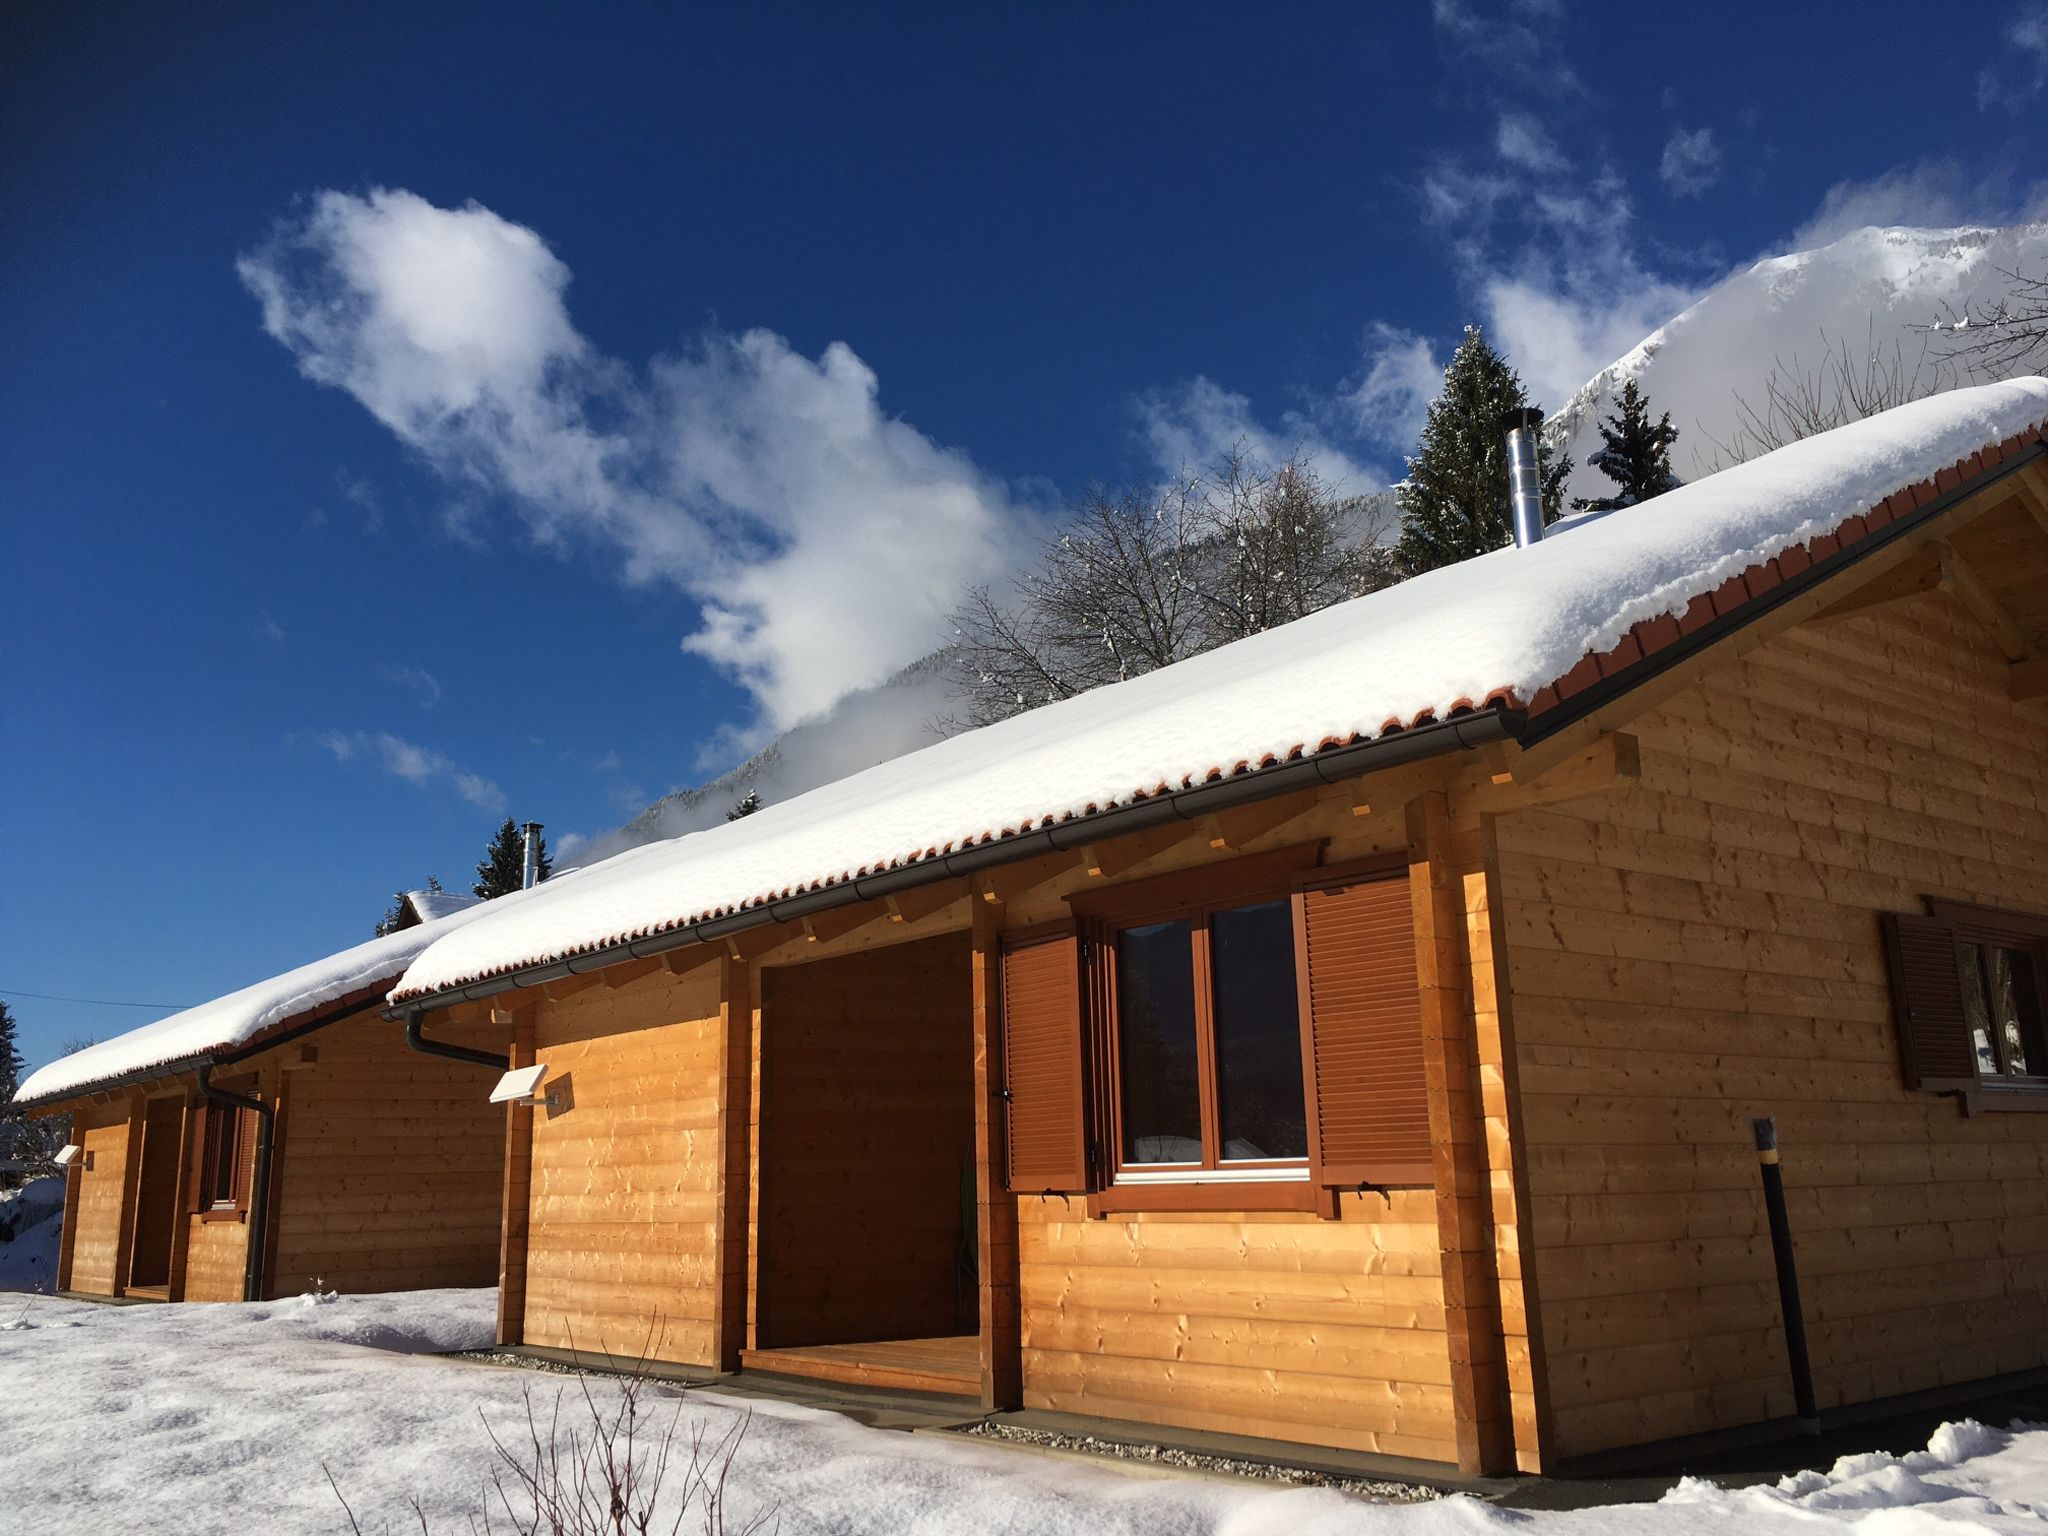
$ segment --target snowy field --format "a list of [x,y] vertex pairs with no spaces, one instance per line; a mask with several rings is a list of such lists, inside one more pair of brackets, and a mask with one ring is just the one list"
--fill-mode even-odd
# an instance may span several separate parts
[[[366,1533],[478,1531],[495,1457],[488,1426],[515,1448],[526,1440],[528,1390],[545,1418],[561,1394],[564,1430],[590,1425],[581,1379],[425,1357],[490,1342],[493,1292],[307,1298],[255,1305],[114,1308],[25,1295],[0,1303],[0,1532],[333,1533],[351,1529],[328,1472]],[[1667,1536],[1860,1528],[1874,1536],[2042,1530],[2048,1523],[2048,1429],[2005,1432],[1966,1423],[1944,1427],[1924,1454],[1863,1457],[1765,1489],[1731,1492],[1687,1482],[1662,1502],[1562,1514],[1509,1512],[1463,1496],[1423,1505],[1374,1505],[1329,1490],[1276,1489],[1216,1480],[1162,1480],[950,1438],[866,1429],[827,1412],[660,1387],[643,1400],[643,1425],[678,1413],[680,1454],[664,1486],[681,1491],[691,1436],[730,1437],[752,1409],[729,1474],[723,1527],[709,1527],[693,1509],[680,1529],[742,1531],[760,1516],[781,1533],[1143,1533],[1147,1536],[1319,1536],[1358,1532],[1429,1536],[1495,1530],[1536,1536],[1636,1532]],[[593,1386],[600,1410],[615,1407],[621,1387],[606,1379]],[[518,1529],[498,1508],[491,1529]]]

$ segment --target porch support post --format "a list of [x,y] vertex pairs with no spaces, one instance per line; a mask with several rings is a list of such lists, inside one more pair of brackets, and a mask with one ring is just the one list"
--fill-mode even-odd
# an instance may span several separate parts
[[721,997],[719,1024],[719,1165],[716,1177],[716,1223],[713,1237],[715,1283],[713,1331],[714,1366],[721,1371],[736,1371],[748,1340],[752,1204],[750,1194],[753,1148],[754,1008],[752,964],[728,953],[720,959]]
[[1452,851],[1448,796],[1434,789],[1409,802],[1410,890],[1417,949],[1427,1091],[1456,1440],[1461,1472],[1478,1475],[1508,1472],[1516,1459],[1493,1224],[1485,1119],[1462,886]]
[[[507,1103],[501,1218],[497,1336],[498,1344],[508,1346],[523,1344],[532,1174],[533,1108],[529,1104]],[[536,1028],[532,1008],[516,1010],[508,1061],[510,1070],[533,1065],[536,1055]]]
[[70,1118],[70,1141],[82,1149],[65,1171],[66,1182],[58,1267],[54,1288],[61,1293],[71,1290],[73,1263],[85,1160],[84,1156],[86,1105],[82,1103]]
[[189,1254],[192,1217],[191,1167],[197,1116],[194,1102],[188,1097],[181,1112],[172,1238],[167,1279],[167,1299],[172,1302],[183,1302]]
[[146,1102],[140,1094],[132,1091],[128,1097],[128,1118],[125,1130],[124,1176],[112,1280],[112,1295],[125,1296],[129,1287],[134,1235],[139,1213],[140,1170],[144,1140]]
[[1021,1343],[1017,1206],[1007,1187],[999,1029],[1000,906],[987,900],[973,900],[972,907],[972,1010],[975,1111],[975,1151],[981,1403],[986,1412],[1021,1406]]

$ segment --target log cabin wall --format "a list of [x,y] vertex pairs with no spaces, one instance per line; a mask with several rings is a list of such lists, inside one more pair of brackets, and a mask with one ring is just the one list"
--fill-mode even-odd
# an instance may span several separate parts
[[89,1156],[92,1165],[79,1170],[75,1226],[62,1237],[71,1254],[70,1280],[72,1290],[91,1295],[117,1295],[124,1277],[118,1275],[118,1256],[122,1249],[130,1131],[130,1104],[124,1097],[107,1102],[81,1102],[72,1109],[73,1138],[81,1148],[81,1163]]
[[[1460,1452],[1443,1278],[1447,1235],[1435,1189],[1423,1186],[1340,1195],[1337,1219],[1279,1210],[1130,1211],[1091,1217],[1081,1196],[1017,1196],[1023,1405],[1031,1408],[1457,1464]],[[1406,774],[1399,783],[1298,795],[1257,813],[1265,830],[1239,839],[1221,825],[1210,840],[1193,824],[1171,846],[1112,875],[1091,874],[1085,860],[1006,902],[1000,927],[1022,930],[1066,917],[1068,894],[1271,849],[1321,841],[1326,865],[1382,857],[1410,849],[1405,806],[1415,787]],[[1504,1192],[1486,1242],[1515,1247],[1514,1202]],[[1523,1408],[1533,1393],[1525,1348],[1515,1354]],[[1476,824],[1453,852],[1477,863]],[[1485,900],[1475,892],[1481,959],[1486,960]]]
[[[493,1077],[487,1069],[410,1051],[402,1027],[372,1011],[352,1016],[257,1058],[268,1093],[281,1094],[274,1152],[268,1294],[293,1295],[317,1287],[355,1293],[439,1287],[490,1286],[497,1281],[503,1111],[487,1101]],[[497,1045],[495,1038],[442,1030],[438,1035],[478,1046]],[[200,1218],[193,1217],[194,1271],[202,1243]],[[233,1286],[238,1298],[243,1249],[237,1245]],[[207,1245],[221,1223],[205,1228]]]
[[2048,1364],[2048,1115],[1961,1114],[1957,1101],[1904,1088],[1877,913],[1918,910],[1925,895],[2048,912],[2048,731],[2009,702],[2006,660],[1955,603],[1933,592],[1860,618],[1791,630],[1628,722],[1641,744],[1640,788],[1500,818],[1496,837],[1555,1450],[1561,1457],[1774,1418],[1794,1411],[1749,1117],[1776,1114],[1819,1403],[1826,1408]]
[[562,1107],[533,1109],[523,1337],[526,1345],[592,1351],[706,1366],[718,1364],[716,1248],[718,1217],[720,1070],[720,968],[710,963],[677,978],[663,970],[615,989],[600,985],[535,1005],[535,1052]]
[[970,952],[966,935],[957,933],[810,963],[761,969],[761,1087],[756,1328],[759,1348],[973,1333],[978,1309],[972,1270],[962,1270],[962,1237],[974,1149]]

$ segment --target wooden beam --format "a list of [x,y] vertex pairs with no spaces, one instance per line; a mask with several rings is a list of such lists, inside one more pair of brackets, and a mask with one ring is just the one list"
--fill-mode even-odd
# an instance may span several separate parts
[[[512,1101],[506,1105],[500,1239],[497,1341],[502,1347],[523,1344],[526,1303],[527,1252],[530,1230],[533,1106]],[[535,1064],[535,1027],[530,1013],[523,1013],[515,1024],[508,1056],[509,1066],[514,1070]]]
[[2012,477],[2010,483],[2022,505],[2043,532],[2048,535],[2048,471],[2036,463]]
[[1254,802],[1203,816],[1201,823],[1212,849],[1241,850],[1257,839],[1272,833],[1317,808],[1317,798],[1312,795],[1290,794],[1270,800]]
[[733,959],[749,962],[789,941],[796,934],[779,924],[773,923],[727,936],[722,942],[727,952]]
[[1931,545],[1916,552],[1895,568],[1851,591],[1816,615],[1812,622],[1823,625],[1866,615],[1870,609],[1935,590],[1941,585],[1942,569],[1938,550]]
[[2012,663],[2009,669],[2008,682],[2010,695],[2016,703],[2048,697],[2048,659],[2030,659]]
[[1352,814],[1357,817],[1401,812],[1403,807],[1419,793],[1447,785],[1459,756],[1454,754],[1415,762],[1338,782],[1324,793],[1349,802]]
[[129,1112],[126,1128],[126,1151],[113,1274],[113,1295],[124,1295],[128,1285],[138,1207],[140,1167],[144,1140],[146,1101],[138,1091],[130,1090],[127,1096]]
[[893,923],[915,923],[937,914],[963,900],[969,894],[964,885],[946,880],[892,894],[884,898],[884,904]]
[[712,1337],[717,1367],[725,1372],[739,1369],[741,1352],[748,1342],[750,1228],[752,1213],[753,1030],[756,1016],[753,969],[746,962],[727,956],[721,961],[718,1054],[718,1162],[714,1188]]
[[655,956],[620,963],[606,968],[598,973],[605,988],[615,990],[630,984],[657,971],[665,969],[665,963],[661,957]]
[[983,872],[973,877],[972,884],[985,904],[1013,905],[1029,893],[1069,874],[1075,866],[1076,856],[1071,852],[1033,859]]
[[1636,736],[1626,732],[1604,733],[1568,756],[1533,773],[1521,762],[1505,775],[1495,773],[1469,797],[1472,808],[1482,812],[1497,813],[1632,787],[1641,781],[1640,748]]
[[[195,1192],[191,1188],[191,1167],[196,1124],[195,1103],[188,1097],[180,1117],[178,1160],[174,1189],[173,1234],[166,1284],[166,1300],[174,1302],[183,1302],[191,1239],[191,1201]],[[275,1155],[273,1151],[272,1187],[276,1188]],[[274,1204],[270,1212],[274,1229],[276,1210]]]
[[1020,1277],[1017,1200],[1007,1185],[1000,1019],[1000,908],[983,900],[972,903],[972,1012],[975,1125],[976,1239],[981,1401],[984,1411],[999,1411],[1022,1406]]
[[2022,661],[2035,655],[2034,646],[2021,625],[1997,599],[1974,569],[1950,542],[1943,540],[1937,546],[1941,568],[1941,588],[1960,602],[1985,625],[2009,661]]
[[824,910],[800,919],[800,925],[809,943],[827,944],[883,917],[883,912],[865,903],[854,903],[844,907]]
[[1492,1217],[1492,1194],[1469,944],[1460,872],[1452,856],[1448,794],[1438,789],[1418,797],[1408,805],[1409,878],[1420,989],[1429,1126],[1435,1154],[1435,1200],[1452,1392],[1453,1426],[1460,1468],[1469,1475],[1489,1475],[1510,1471],[1515,1460],[1512,1406]]
[[1087,845],[1084,850],[1089,875],[1093,878],[1111,879],[1162,854],[1199,833],[1201,829],[1196,823],[1176,821],[1155,828]]
[[692,943],[665,952],[661,958],[669,974],[680,977],[689,974],[724,957],[725,951],[722,945],[707,943]]
[[544,996],[555,1002],[564,1001],[600,983],[600,973],[591,972],[556,979],[545,983],[541,989]]

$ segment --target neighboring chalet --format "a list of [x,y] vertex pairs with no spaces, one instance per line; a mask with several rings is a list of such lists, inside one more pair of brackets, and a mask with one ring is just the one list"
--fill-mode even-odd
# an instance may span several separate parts
[[500,1325],[505,1343],[915,1389],[1165,1432],[1200,1431],[1493,1472],[1575,1470],[1645,1443],[1788,1429],[1797,1410],[1752,1118],[1776,1116],[1813,1387],[1823,1416],[2048,1367],[2048,1114],[2048,1068],[2041,1009],[2048,924],[2047,381],[1956,391],[1783,449],[1647,503],[1393,587],[1170,668],[963,735],[735,822],[578,869],[437,939],[394,989],[394,1011],[428,1030],[491,1030],[511,1054]]
[[503,1118],[481,1098],[495,1058],[461,1061],[407,1052],[402,1028],[380,1017],[386,994],[412,958],[472,912],[377,939],[64,1057],[29,1076],[16,1100],[44,1113],[69,1113],[72,1125],[57,1288],[73,1294],[167,1301],[231,1301],[294,1294],[315,1286],[358,1292],[491,1284],[497,1269]]
[[399,932],[473,908],[484,899],[474,895],[435,889],[405,891],[397,905],[396,921],[391,931]]

